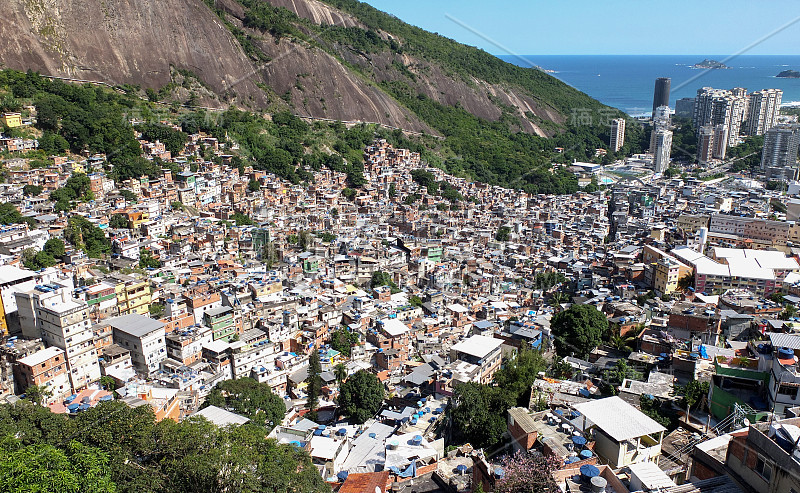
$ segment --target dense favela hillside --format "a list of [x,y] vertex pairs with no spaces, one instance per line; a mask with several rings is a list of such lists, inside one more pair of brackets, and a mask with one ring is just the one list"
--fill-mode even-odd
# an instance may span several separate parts
[[[7,68],[38,71],[42,74],[125,85],[154,101],[225,108],[231,105],[247,109],[349,121],[371,122],[436,136],[419,145],[430,151],[426,159],[454,173],[493,183],[525,188],[530,192],[567,193],[576,190],[575,181],[565,174],[556,177],[544,170],[553,161],[588,160],[607,140],[607,120],[619,114],[536,68],[525,69],[504,62],[486,53],[412,26],[357,1],[277,0],[175,0],[130,2],[114,1],[63,2],[11,0],[6,18],[0,25],[0,56]],[[641,131],[631,124],[625,151],[638,149]]]

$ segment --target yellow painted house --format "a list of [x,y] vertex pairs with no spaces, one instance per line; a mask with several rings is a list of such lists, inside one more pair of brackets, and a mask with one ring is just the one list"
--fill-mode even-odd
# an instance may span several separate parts
[[115,286],[115,289],[118,303],[119,315],[134,314],[148,315],[151,302],[151,289],[148,281],[135,279],[130,281],[120,282]]
[[664,257],[654,264],[654,289],[656,293],[662,294],[671,294],[678,289],[678,282],[681,276],[681,264],[673,260],[668,257]]
[[148,212],[138,211],[128,213],[128,218],[131,224],[132,229],[139,230],[143,224],[149,222],[150,216]]
[[0,122],[7,127],[12,128],[18,127],[22,125],[22,121],[21,114],[16,112],[10,112],[8,113],[3,113],[0,117]]

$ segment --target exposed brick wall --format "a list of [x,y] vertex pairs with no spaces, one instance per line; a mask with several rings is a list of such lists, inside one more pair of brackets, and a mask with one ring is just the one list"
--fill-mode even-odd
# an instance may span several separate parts
[[715,471],[704,464],[694,460],[692,468],[692,475],[696,477],[700,480],[704,480],[718,476],[718,475]]
[[508,429],[515,442],[526,451],[531,449],[534,445],[538,436],[537,432],[526,433],[519,425],[516,421],[513,424],[509,425]]

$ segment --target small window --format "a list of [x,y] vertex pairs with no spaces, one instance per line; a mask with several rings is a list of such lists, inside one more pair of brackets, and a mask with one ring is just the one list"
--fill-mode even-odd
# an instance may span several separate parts
[[771,466],[767,463],[760,457],[758,457],[755,468],[754,469],[761,477],[767,481],[769,481],[771,476]]
[[794,386],[785,385],[781,385],[778,390],[778,394],[783,395],[790,396],[793,400],[797,398],[798,391],[798,387]]

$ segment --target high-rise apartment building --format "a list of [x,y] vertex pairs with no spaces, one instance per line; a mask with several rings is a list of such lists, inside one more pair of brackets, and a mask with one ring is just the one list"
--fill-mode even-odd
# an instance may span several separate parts
[[764,148],[762,154],[761,167],[766,173],[768,179],[795,179],[797,172],[797,164],[798,148],[800,144],[800,125],[778,125],[768,130],[765,134]]
[[714,127],[713,148],[712,155],[714,159],[725,159],[729,138],[729,132],[728,127],[724,124],[719,124]]
[[676,101],[675,108],[675,116],[685,118],[692,118],[694,110],[695,98],[681,98]]
[[735,92],[731,91],[705,87],[698,90],[693,115],[693,122],[698,131],[700,127],[709,125],[715,127],[721,124],[725,125],[728,130],[727,146],[735,146],[738,142],[739,131],[747,109],[747,97],[741,95],[741,88],[736,88]]
[[745,130],[746,135],[762,135],[776,125],[783,93],[781,89],[763,89],[765,90],[755,91],[749,95],[749,107]]
[[671,84],[671,79],[662,77],[663,78],[657,78],[655,82],[653,105],[653,116],[655,116],[656,109],[661,106],[669,106],[669,100]]
[[673,134],[670,130],[662,129],[658,129],[654,131],[655,137],[654,168],[655,173],[663,173],[668,168],[670,161],[672,138]]
[[714,142],[714,129],[710,126],[704,126],[699,129],[699,133],[697,143],[697,157],[699,165],[705,165],[713,158]]
[[651,154],[655,154],[655,139],[656,133],[659,129],[668,130],[671,122],[670,113],[670,108],[667,106],[658,106],[653,113],[653,120],[652,118],[653,128],[651,134],[649,151]]
[[613,152],[617,152],[621,148],[624,143],[625,135],[625,118],[620,118],[618,119],[614,119],[611,121],[610,142],[610,147]]

